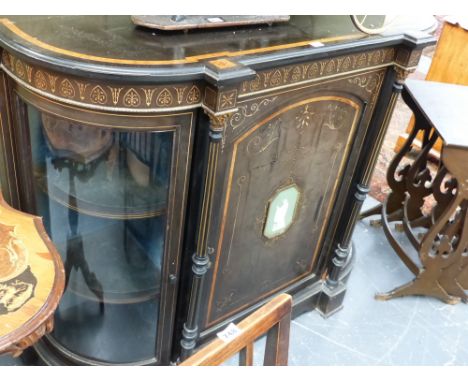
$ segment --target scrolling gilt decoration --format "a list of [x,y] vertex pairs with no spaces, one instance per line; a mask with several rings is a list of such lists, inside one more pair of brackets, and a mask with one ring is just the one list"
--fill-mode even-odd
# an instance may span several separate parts
[[396,49],[392,48],[374,50],[364,53],[354,54],[321,60],[309,63],[292,65],[277,69],[258,72],[253,80],[245,81],[241,84],[239,93],[244,94],[302,82],[340,74],[355,70],[360,70],[383,65],[390,65],[394,63]]
[[[240,135],[249,125],[249,121],[256,119],[251,119],[263,113],[269,113],[281,99],[282,94],[295,90],[295,87],[289,90],[285,89],[280,94],[260,99],[255,99],[251,101],[247,101],[237,105],[237,111],[231,114],[228,123],[230,128],[227,132],[228,136],[227,140],[230,141]],[[369,111],[372,112],[379,94],[386,72],[386,67],[366,73],[347,77],[344,79],[353,86],[353,92],[358,95],[363,99],[368,101]],[[303,126],[308,124],[313,118],[314,122],[318,120],[323,121],[323,127],[339,128],[339,121],[342,117],[341,109],[337,108],[334,110],[328,110],[327,114],[322,113],[314,116],[307,114],[307,110],[304,110],[305,114],[298,116],[299,125]],[[320,83],[307,85],[311,88],[316,86],[320,86]],[[343,78],[338,78],[331,81],[331,83],[338,81],[343,81]]]
[[[62,99],[87,104],[91,106],[133,109],[159,109],[193,106],[200,103],[202,91],[198,84],[189,83],[170,86],[110,86],[106,84],[83,80],[55,72],[50,72],[27,64],[9,52],[3,51],[2,62],[3,66],[15,76],[31,87],[40,91]],[[234,100],[227,99],[223,101],[228,103]]]
[[233,131],[243,124],[245,120],[250,118],[254,116],[265,107],[269,105],[274,102],[277,98],[277,96],[273,96],[275,97],[266,98],[258,102],[255,102],[249,105],[241,106],[238,107],[238,111],[233,114],[229,121],[230,126],[231,126]]
[[356,76],[349,79],[348,80],[349,83],[356,85],[364,89],[368,93],[372,94],[370,102],[370,105],[374,105],[376,101],[379,94],[379,89],[381,85],[383,80],[384,74],[383,72],[376,72],[378,73],[364,74],[366,75]]

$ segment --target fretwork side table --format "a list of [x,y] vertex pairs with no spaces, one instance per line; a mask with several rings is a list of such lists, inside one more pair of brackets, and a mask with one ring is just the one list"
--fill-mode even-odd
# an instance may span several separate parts
[[[387,293],[376,295],[378,299],[384,300],[409,295],[423,295],[435,297],[449,304],[468,301],[468,297],[465,291],[468,287],[468,219],[467,215],[468,197],[468,118],[465,110],[468,105],[468,87],[464,86],[425,81],[410,80],[406,83],[402,95],[404,101],[414,113],[415,124],[405,143],[393,159],[387,171],[387,179],[391,192],[383,204],[363,213],[360,217],[366,217],[380,212],[382,225],[388,241],[409,270],[416,276],[414,280]],[[390,226],[390,222],[400,222],[397,226],[401,227],[420,258],[415,260],[400,244]],[[431,174],[428,155],[439,136],[443,142],[441,160],[436,172]],[[423,134],[423,145],[417,152],[412,163],[408,163],[405,156],[415,150],[413,143],[418,133]],[[425,200],[431,196],[436,201],[428,213],[424,207]]]

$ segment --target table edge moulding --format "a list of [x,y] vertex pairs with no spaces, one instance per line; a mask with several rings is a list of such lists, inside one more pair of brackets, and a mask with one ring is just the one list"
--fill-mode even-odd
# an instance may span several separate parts
[[[2,301],[0,315],[0,354],[9,354],[15,357],[20,356],[25,349],[33,345],[45,335],[53,330],[54,324],[53,316],[58,304],[64,288],[64,268],[59,254],[45,231],[41,218],[16,210],[7,204],[0,192],[0,221],[2,240],[1,248],[4,255],[1,259],[1,265],[2,273],[0,282],[2,289]],[[14,293],[7,289],[16,289]]]

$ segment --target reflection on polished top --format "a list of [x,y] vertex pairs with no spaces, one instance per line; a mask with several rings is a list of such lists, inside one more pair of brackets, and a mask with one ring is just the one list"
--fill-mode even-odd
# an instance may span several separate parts
[[164,32],[135,26],[129,16],[17,16],[0,18],[0,45],[12,52],[21,53],[42,62],[46,66],[65,72],[84,73],[95,72],[102,76],[119,74],[126,77],[146,76],[145,81],[152,79],[164,80],[201,78],[210,71],[230,70],[234,77],[253,75],[250,69],[257,64],[283,59],[287,56],[325,55],[331,46],[345,49],[360,43],[379,44],[384,40],[397,40],[403,38],[402,33],[392,36],[391,30],[386,36],[370,36],[356,30],[349,16],[292,16],[289,22],[279,24],[203,30],[195,30],[187,32]]
[[33,50],[39,54],[52,55],[80,59],[84,61],[108,64],[133,65],[174,65],[195,63],[207,59],[228,56],[242,56],[261,53],[266,53],[291,48],[310,48],[310,42],[321,39],[324,44],[333,44],[338,41],[376,38],[366,35],[356,30],[348,16],[331,16],[327,17],[301,16],[291,17],[290,23],[261,26],[184,32],[163,32],[136,27],[128,16],[36,16],[32,17],[22,16],[2,19],[1,40],[17,46]]

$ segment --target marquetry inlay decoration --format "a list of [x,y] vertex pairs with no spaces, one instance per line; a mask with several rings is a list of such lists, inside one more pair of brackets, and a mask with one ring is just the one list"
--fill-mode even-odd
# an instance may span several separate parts
[[219,96],[219,109],[221,110],[225,110],[234,108],[236,105],[237,93],[237,89],[234,89],[229,91],[223,92],[221,92]]
[[228,69],[237,66],[236,63],[233,62],[227,59],[219,59],[215,60],[209,61],[210,63],[219,69]]
[[216,100],[216,90],[212,88],[207,86],[205,89],[203,104],[207,106],[213,110],[215,110],[217,101]]
[[102,105],[107,103],[107,95],[105,91],[101,86],[97,85],[91,90],[90,96],[91,102],[96,104],[100,104]]
[[74,98],[75,96],[75,91],[74,87],[70,81],[66,78],[61,81],[60,90],[61,95],[68,98]]
[[[396,51],[395,48],[376,49],[365,53],[359,53],[331,58],[324,59],[308,63],[299,64],[286,66],[278,69],[259,71],[253,79],[242,83],[239,88],[239,94],[243,94],[265,90],[293,84],[310,81],[315,79],[342,74],[347,72],[360,70],[394,64]],[[414,56],[410,63],[417,59]]]
[[[241,103],[236,105],[237,111],[233,112],[228,122],[230,129],[228,130],[229,140],[234,139],[246,129],[249,125],[249,121],[260,113],[268,115],[275,107],[277,103],[285,96],[280,95],[295,91],[295,87],[289,89],[285,89],[273,96],[267,96],[261,99],[258,98],[251,101],[247,100]],[[360,74],[345,77],[346,81],[353,86],[352,91],[368,101],[369,110],[372,111],[378,97],[387,68],[380,68],[380,69]],[[312,118],[318,118],[305,106],[301,113],[296,116],[296,128],[300,129],[309,125]],[[318,117],[323,118],[324,124],[333,129],[339,127],[339,119],[341,112],[338,110]],[[338,78],[329,82],[339,81],[343,81],[343,78]],[[315,85],[312,83],[306,86],[313,88]]]
[[273,97],[269,97],[256,102],[254,102],[249,105],[238,106],[238,111],[232,114],[229,123],[233,130],[235,130],[240,126],[247,120],[254,116],[259,112],[265,109],[269,105],[274,102],[278,97],[274,95]]
[[120,94],[123,88],[121,87],[112,87],[108,86],[108,87],[111,92],[112,97],[112,101],[114,105],[117,105],[120,97]]
[[374,72],[352,77],[352,78],[348,79],[349,83],[356,85],[363,89],[368,93],[371,94],[370,104],[372,107],[375,103],[379,95],[379,89],[383,81],[384,73],[380,71],[381,72]]
[[[163,109],[194,106],[201,102],[202,90],[198,84],[192,83],[185,83],[166,86],[154,86],[116,85],[84,79],[77,78],[73,76],[46,70],[26,63],[4,50],[2,57],[2,65],[13,75],[30,87],[39,91],[59,98],[66,102],[72,101],[93,107],[105,108],[144,109]],[[227,109],[235,101],[235,97],[230,94],[224,94],[222,102]]]
[[123,99],[124,105],[128,107],[139,107],[141,103],[141,99],[139,93],[133,88],[131,88],[125,92]]
[[51,88],[52,93],[55,93],[56,89],[56,85],[57,79],[58,77],[49,73],[47,73],[48,80],[50,85],[50,90]]
[[173,97],[168,89],[165,88],[158,94],[156,102],[159,106],[168,106],[172,104],[173,102]]
[[0,195],[0,354],[9,353],[15,356],[19,355],[25,347],[30,346],[53,327],[52,318],[63,290],[64,282],[64,272],[60,257],[47,236],[39,218],[15,210],[8,206]]
[[409,68],[417,66],[418,63],[420,59],[422,52],[422,50],[415,50],[407,48],[402,48],[398,50],[395,60],[395,63]]
[[197,86],[193,85],[188,92],[186,99],[186,101],[188,104],[192,104],[197,103],[201,101],[201,92],[199,88]]

